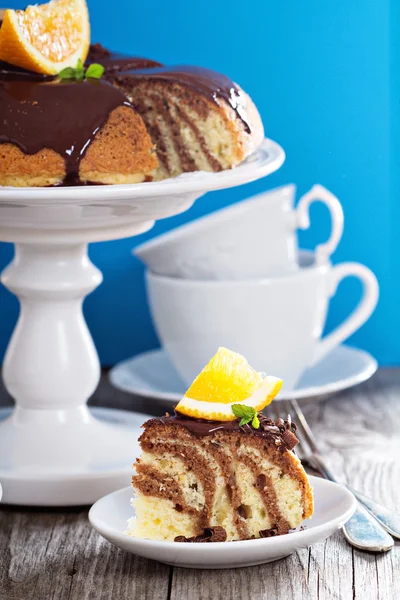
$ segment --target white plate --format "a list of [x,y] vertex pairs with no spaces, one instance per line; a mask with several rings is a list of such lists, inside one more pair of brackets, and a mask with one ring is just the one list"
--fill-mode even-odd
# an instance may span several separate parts
[[197,171],[183,174],[177,177],[155,182],[150,182],[131,184],[90,186],[86,187],[76,186],[67,187],[26,188],[4,187],[0,186],[0,203],[34,205],[53,205],[57,203],[76,201],[80,205],[107,202],[111,200],[125,200],[131,204],[135,198],[141,199],[146,198],[152,199],[157,196],[167,196],[195,192],[205,193],[207,191],[223,189],[247,183],[268,175],[279,169],[285,159],[285,153],[281,146],[272,140],[265,138],[259,147],[244,161],[238,166],[215,173]]
[[[293,391],[282,391],[277,398],[281,400],[312,398],[333,394],[361,383],[370,378],[377,370],[377,361],[367,352],[343,345],[336,348],[317,365],[305,373],[297,389]],[[186,387],[170,362],[165,350],[160,349],[141,354],[117,365],[111,370],[109,375],[111,383],[117,388],[136,395],[163,400],[173,403],[178,402],[186,391]]]
[[311,484],[314,488],[315,500],[315,512],[312,518],[304,523],[305,528],[286,535],[269,538],[244,541],[202,544],[191,544],[148,540],[143,538],[133,538],[124,533],[128,519],[134,515],[134,511],[130,504],[132,489],[128,487],[108,495],[96,502],[89,512],[89,519],[93,527],[107,540],[118,547],[130,553],[180,567],[214,569],[232,568],[252,566],[278,560],[310,545],[324,540],[345,524],[354,512],[356,504],[355,499],[349,491],[334,483],[314,477],[310,477]]

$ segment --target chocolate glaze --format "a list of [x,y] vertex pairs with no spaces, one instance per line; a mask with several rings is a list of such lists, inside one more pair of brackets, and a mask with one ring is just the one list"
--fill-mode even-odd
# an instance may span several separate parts
[[260,413],[258,416],[260,423],[260,428],[256,429],[249,424],[242,426],[239,425],[239,420],[229,421],[209,421],[187,417],[176,412],[174,416],[167,416],[149,420],[149,424],[157,422],[161,422],[167,425],[181,425],[197,437],[202,437],[214,434],[219,431],[226,431],[231,433],[238,432],[268,439],[276,445],[289,450],[293,449],[298,441],[294,433],[296,427],[289,417],[285,422],[281,418],[274,421]]
[[144,80],[153,81],[164,81],[181,84],[192,89],[220,106],[220,98],[223,98],[232,108],[243,123],[246,131],[251,134],[251,129],[245,106],[245,99],[242,90],[226,76],[205,68],[187,65],[182,66],[160,67],[148,69],[124,71],[116,74],[115,81],[124,88],[132,90],[137,82]]
[[149,69],[155,67],[159,67],[164,66],[160,63],[146,58],[129,56],[119,53],[110,51],[102,46],[101,44],[91,44],[86,64],[87,65],[92,63],[96,63],[100,64],[104,67],[105,71],[104,77],[108,80],[112,81],[115,77],[116,74],[122,71],[128,71],[142,69]]
[[122,92],[105,81],[97,80],[87,80],[82,82],[53,80],[49,81],[38,80],[37,75],[24,72],[20,74],[13,68],[12,72],[8,71],[4,74],[0,71],[0,102],[1,110],[0,133],[0,143],[8,143],[15,144],[26,154],[32,155],[44,148],[52,149],[64,158],[66,167],[66,175],[63,185],[79,185],[79,165],[87,149],[97,133],[105,124],[111,112],[120,106],[131,106]]
[[[111,112],[121,106],[131,106],[122,92],[104,81],[92,80],[82,82],[68,81],[59,82],[56,77],[35,73],[0,61],[0,104],[1,110],[0,133],[0,143],[12,143],[19,147],[25,154],[34,154],[44,148],[52,149],[64,158],[66,167],[66,176],[61,185],[82,185],[79,176],[79,165],[95,135],[105,124]],[[132,57],[110,52],[98,44],[91,45],[87,63],[97,62],[103,64],[105,71],[114,73],[122,69],[147,68],[161,65],[154,61]]]

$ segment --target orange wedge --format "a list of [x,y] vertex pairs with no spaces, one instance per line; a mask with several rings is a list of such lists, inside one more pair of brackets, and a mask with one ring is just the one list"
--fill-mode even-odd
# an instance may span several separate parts
[[244,357],[225,348],[220,348],[216,354],[194,381],[176,407],[176,411],[187,416],[208,420],[223,421],[234,421],[236,417],[232,410],[232,404],[240,404],[252,408],[257,412],[261,411],[273,400],[280,390],[283,383],[281,379],[259,373],[252,369]]
[[28,6],[25,11],[6,10],[0,32],[0,60],[35,72],[52,75],[58,74],[63,69],[70,66],[75,67],[79,58],[84,62],[87,56],[90,42],[90,29],[88,9],[85,0],[52,0],[48,4]]

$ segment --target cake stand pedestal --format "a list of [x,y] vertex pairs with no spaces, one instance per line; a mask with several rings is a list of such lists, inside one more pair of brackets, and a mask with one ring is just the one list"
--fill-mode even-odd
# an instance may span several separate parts
[[14,410],[0,410],[0,481],[3,487],[3,502],[21,505],[56,506],[87,504],[120,487],[129,485],[132,463],[138,452],[139,427],[147,416],[117,410],[88,408],[86,403],[97,387],[100,376],[99,360],[82,312],[83,299],[101,283],[102,275],[88,258],[88,243],[134,236],[151,228],[156,220],[184,211],[207,191],[245,183],[266,175],[280,167],[285,155],[277,144],[266,139],[262,147],[244,164],[231,171],[214,174],[194,173],[172,180],[128,186],[108,186],[81,188],[25,189],[0,188],[0,240],[15,243],[15,257],[1,276],[2,283],[19,298],[21,309],[19,319],[9,344],[3,366],[4,384],[16,403]]

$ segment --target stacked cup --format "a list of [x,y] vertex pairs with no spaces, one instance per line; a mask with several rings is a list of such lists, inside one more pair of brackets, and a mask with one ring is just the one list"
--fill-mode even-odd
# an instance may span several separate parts
[[[318,362],[359,328],[372,314],[378,299],[378,286],[375,276],[367,267],[357,263],[343,263],[333,267],[329,259],[340,241],[343,230],[343,211],[337,198],[323,186],[316,185],[300,199],[295,209],[296,186],[288,185],[259,195],[230,206],[160,236],[136,248],[134,253],[148,266],[147,283],[150,306],[155,326],[161,342],[171,361],[186,384],[190,384],[219,346],[226,346],[244,355],[256,370],[271,373],[284,379],[284,390],[294,389],[305,370]],[[363,296],[355,310],[329,335],[322,337],[330,299],[335,295],[339,282],[348,277],[356,277],[363,283]],[[310,227],[309,208],[314,201],[324,202],[330,211],[332,224],[330,240],[316,248],[314,252],[299,251],[296,230]]]

